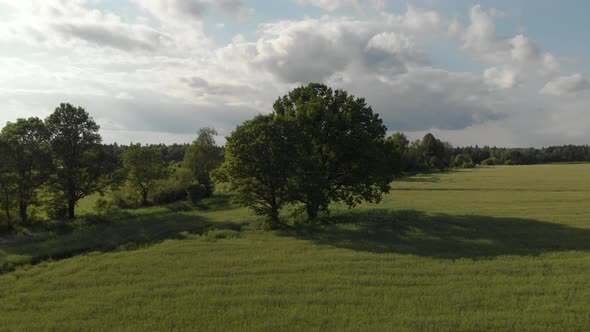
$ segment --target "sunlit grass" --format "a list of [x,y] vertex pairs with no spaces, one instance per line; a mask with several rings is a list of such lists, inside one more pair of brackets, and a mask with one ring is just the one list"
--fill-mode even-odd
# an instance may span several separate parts
[[[256,231],[256,218],[222,198],[210,203],[211,209],[179,212],[164,208],[144,209],[118,224],[105,226],[99,242],[121,233],[131,237],[131,243],[152,245],[130,247],[100,248],[95,252],[21,268],[0,276],[0,330],[274,330],[546,330],[587,331],[590,326],[590,165],[519,166],[487,168],[415,177],[396,182],[393,190],[380,205],[366,204],[349,211],[338,207],[327,219],[331,224],[272,232]],[[28,251],[25,246],[0,246],[5,255],[17,250]],[[61,236],[50,248],[72,243]],[[149,242],[132,236],[143,229]]]

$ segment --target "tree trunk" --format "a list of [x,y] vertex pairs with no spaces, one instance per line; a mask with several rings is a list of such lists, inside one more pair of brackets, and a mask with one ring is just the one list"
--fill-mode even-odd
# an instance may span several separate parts
[[10,210],[10,195],[6,194],[5,193],[4,202],[4,210],[7,221],[10,224],[12,224],[12,222]]
[[319,213],[319,204],[313,202],[311,203],[307,203],[306,206],[306,210],[309,222],[312,222],[316,220]]
[[276,207],[272,207],[269,216],[270,220],[273,227],[273,228],[278,226],[280,223],[278,208]]
[[75,207],[76,203],[75,199],[70,198],[69,200],[68,198],[68,218],[71,220],[75,219]]
[[28,220],[27,215],[28,204],[26,201],[22,200],[20,200],[19,203],[19,212],[22,225],[23,223],[24,225],[27,221]]
[[147,206],[148,204],[148,190],[146,189],[142,189],[142,206]]

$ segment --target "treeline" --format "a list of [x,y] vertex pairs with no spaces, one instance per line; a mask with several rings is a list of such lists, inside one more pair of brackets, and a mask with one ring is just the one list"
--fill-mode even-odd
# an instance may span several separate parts
[[16,226],[27,226],[41,219],[75,219],[77,202],[90,195],[109,192],[109,199],[100,199],[97,204],[106,210],[113,206],[120,208],[130,208],[155,204],[162,204],[189,199],[195,203],[213,193],[214,185],[209,175],[212,170],[220,165],[223,160],[223,149],[215,145],[214,138],[217,133],[213,129],[205,128],[198,131],[198,137],[191,145],[149,145],[133,144],[129,146],[109,145],[102,144],[99,127],[84,109],[67,104],[61,104],[45,121],[35,117],[7,123],[0,133],[0,230],[12,229]]
[[[338,202],[351,207],[363,201],[378,202],[390,188],[390,183],[394,178],[419,172],[446,171],[452,168],[471,168],[480,165],[507,165],[590,161],[590,146],[562,146],[537,149],[513,149],[490,147],[454,147],[429,133],[421,139],[410,142],[404,134],[399,132],[387,137],[387,129],[379,117],[364,100],[320,84],[314,83],[295,89],[276,101],[270,114],[257,116],[237,127],[227,139],[225,147],[216,146],[214,138],[217,134],[213,128],[201,128],[193,144],[153,145],[132,144],[128,146],[102,143],[99,127],[83,108],[61,103],[45,121],[35,117],[7,123],[0,133],[0,231],[28,225],[40,220],[73,220],[76,216],[76,207],[83,198],[95,194],[108,194],[96,201],[97,210],[103,212],[186,201],[196,205],[203,199],[212,195],[216,182],[228,183],[235,192],[235,200],[265,218],[267,228],[281,227],[293,221],[316,222],[320,214],[329,211],[330,204]],[[282,211],[288,207],[292,217],[286,217]]]
[[453,168],[471,168],[481,165],[527,165],[564,162],[590,162],[590,146],[586,145],[577,146],[573,145],[555,146],[540,148],[518,148],[478,147],[453,147],[448,142],[444,142],[436,138],[430,133],[426,134],[423,139],[410,142],[404,134],[398,132],[387,138],[395,147],[401,157],[400,170],[405,174],[412,174],[417,172],[444,171]]

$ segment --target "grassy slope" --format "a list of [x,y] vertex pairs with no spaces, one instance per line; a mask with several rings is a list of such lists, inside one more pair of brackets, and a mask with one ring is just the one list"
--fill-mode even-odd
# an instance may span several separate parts
[[[394,184],[396,189],[379,206],[365,205],[352,211],[338,210],[331,219],[342,223],[297,230],[269,233],[247,230],[240,232],[219,231],[202,237],[191,235],[182,240],[168,240],[139,250],[88,254],[20,269],[0,276],[0,329],[84,329],[88,330],[253,329],[282,330],[320,329],[525,330],[590,330],[590,165],[551,165],[543,166],[485,168],[448,174],[418,177]],[[242,208],[226,211],[179,213],[172,216],[177,232],[186,223],[186,230],[199,231],[193,225],[198,220],[223,228],[252,218]]]

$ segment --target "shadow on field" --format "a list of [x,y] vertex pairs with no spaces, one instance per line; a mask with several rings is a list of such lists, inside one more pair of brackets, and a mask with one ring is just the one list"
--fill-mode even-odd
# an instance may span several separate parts
[[439,177],[433,174],[420,174],[418,175],[413,175],[405,177],[403,177],[395,179],[395,182],[418,183],[435,183],[440,181]]
[[[51,232],[6,243],[0,246],[0,273],[11,271],[17,266],[38,263],[42,261],[68,258],[81,254],[94,251],[105,252],[123,250],[130,250],[171,239],[183,238],[187,234],[203,234],[210,230],[241,230],[242,224],[232,223],[211,222],[202,217],[189,214],[157,211],[152,213],[143,213],[139,215],[134,215],[127,213],[117,216],[115,221],[100,220],[83,226],[79,229],[62,234]],[[108,218],[113,216],[100,217]]]
[[474,259],[491,258],[502,255],[534,256],[546,252],[566,251],[571,250],[590,251],[590,230],[570,227],[563,225],[529,219],[507,218],[498,218],[474,215],[464,215],[428,214],[413,210],[396,211],[386,210],[373,210],[364,212],[354,212],[328,217],[327,224],[290,229],[280,232],[285,236],[290,236],[313,241],[319,244],[369,252],[410,254],[428,257],[449,259],[470,258]]

